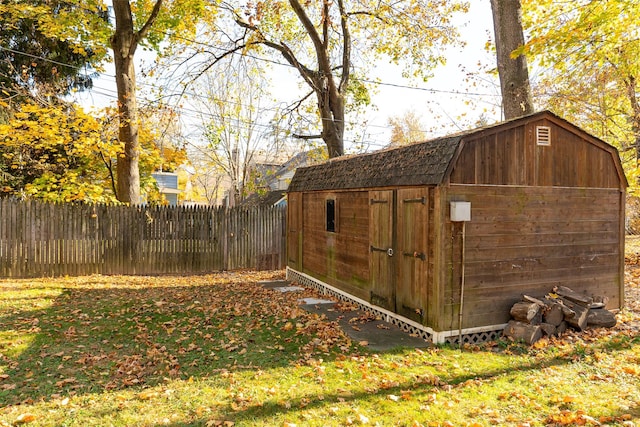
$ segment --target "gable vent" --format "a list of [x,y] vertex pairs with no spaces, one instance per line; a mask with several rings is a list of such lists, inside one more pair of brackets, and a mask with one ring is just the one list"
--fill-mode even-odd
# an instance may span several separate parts
[[537,126],[536,129],[536,141],[537,145],[540,145],[547,146],[551,145],[551,128],[547,126]]

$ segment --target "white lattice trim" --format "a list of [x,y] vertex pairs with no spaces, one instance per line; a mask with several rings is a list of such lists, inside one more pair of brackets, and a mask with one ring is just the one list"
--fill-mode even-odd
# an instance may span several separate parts
[[[306,274],[288,267],[286,271],[287,279],[300,285],[316,289],[320,294],[332,296],[338,300],[352,303],[358,306],[361,310],[373,313],[381,319],[397,326],[406,332],[437,344],[444,343],[458,343],[460,336],[460,330],[437,331],[378,306],[372,304],[334,287]],[[501,324],[472,328],[462,329],[462,342],[472,344],[479,343],[495,339],[501,336],[506,324]]]

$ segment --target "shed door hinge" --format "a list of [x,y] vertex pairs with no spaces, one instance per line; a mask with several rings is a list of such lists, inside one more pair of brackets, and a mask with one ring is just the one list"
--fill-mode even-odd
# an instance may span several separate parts
[[403,198],[403,202],[406,203],[420,203],[424,205],[426,204],[426,198],[424,197],[420,197],[422,198],[404,199]]
[[419,258],[420,259],[423,261],[427,260],[426,259],[426,255],[424,253],[418,252],[403,252],[403,255],[407,257]]

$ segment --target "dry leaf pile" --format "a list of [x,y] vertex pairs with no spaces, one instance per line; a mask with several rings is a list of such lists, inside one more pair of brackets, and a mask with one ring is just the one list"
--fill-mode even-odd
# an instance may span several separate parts
[[[60,280],[64,289],[48,307],[17,311],[6,326],[14,329],[16,334],[29,334],[35,340],[22,346],[15,342],[0,342],[0,362],[6,366],[0,378],[0,391],[13,390],[18,399],[5,404],[32,403],[38,399],[59,395],[122,389],[133,386],[152,386],[168,379],[185,378],[208,369],[212,372],[230,368],[259,368],[265,364],[305,363],[312,358],[348,350],[351,343],[338,326],[299,308],[297,299],[314,295],[309,291],[281,293],[262,287],[258,280],[279,278],[281,273],[242,272],[196,277],[111,277],[95,276]],[[19,346],[21,353],[17,358],[9,357]],[[37,280],[22,287],[39,287]],[[278,359],[264,360],[274,353]]]

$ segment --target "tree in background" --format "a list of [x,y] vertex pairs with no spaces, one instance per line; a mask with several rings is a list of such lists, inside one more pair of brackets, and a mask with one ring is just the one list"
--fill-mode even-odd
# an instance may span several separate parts
[[[29,103],[21,106],[7,123],[0,125],[0,152],[4,161],[0,164],[0,194],[58,202],[90,202],[111,203],[116,201],[113,165],[122,153],[121,145],[115,143],[118,124],[113,119],[114,113],[106,109],[101,118],[92,117],[77,106],[56,103],[46,106]],[[158,120],[149,115],[140,133],[142,152],[140,163],[145,191],[150,201],[160,201],[151,173],[163,164],[166,168],[174,168],[185,161],[185,152],[178,147],[159,147]]]
[[[115,18],[115,27],[109,42],[113,51],[118,95],[118,112],[120,121],[119,140],[124,146],[124,155],[119,158],[117,166],[118,173],[117,186],[118,199],[124,203],[140,204],[140,192],[138,123],[138,109],[136,101],[136,75],[134,66],[135,54],[139,45],[144,44],[156,50],[161,50],[161,43],[177,34],[184,36],[193,34],[197,22],[215,14],[215,5],[202,0],[157,0],[151,3],[144,0],[113,0],[113,7]],[[213,10],[207,9],[209,5]]]
[[4,120],[8,119],[10,112],[21,104],[35,101],[45,105],[68,93],[73,89],[83,89],[91,86],[95,74],[90,71],[104,60],[107,54],[107,47],[99,42],[108,25],[107,9],[88,3],[58,0],[5,0],[0,3],[0,28],[2,28],[2,37],[0,41],[0,111],[4,111]]
[[[466,4],[459,1],[423,1],[419,0],[379,1],[360,0],[347,2],[343,0],[307,2],[295,0],[260,0],[241,2],[223,2],[220,7],[221,16],[217,23],[217,31],[208,45],[201,44],[192,56],[208,54],[210,58],[204,68],[209,68],[236,53],[269,54],[278,61],[284,60],[301,78],[301,84],[308,92],[300,99],[290,105],[290,111],[306,115],[311,109],[316,115],[313,133],[294,135],[304,140],[321,139],[326,146],[331,158],[344,153],[345,116],[352,110],[369,102],[368,91],[364,79],[353,77],[366,75],[367,67],[384,58],[392,62],[406,64],[405,75],[420,78],[428,78],[435,67],[445,61],[443,47],[456,41],[457,32],[450,22],[452,15],[466,10]],[[221,45],[221,41],[225,41],[226,49]]]
[[621,151],[627,175],[634,191],[639,180],[638,165],[640,158],[640,104],[638,99],[640,68],[640,3],[631,0],[575,2],[568,8],[566,2],[555,0],[524,0],[523,4],[527,29],[531,36],[527,45],[521,51],[531,56],[542,69],[536,91],[544,105],[579,125],[591,133],[617,146]]
[[[139,162],[141,199],[149,203],[160,204],[165,202],[158,190],[156,181],[151,174],[156,171],[173,172],[187,161],[186,151],[183,145],[176,142],[182,140],[181,130],[177,125],[178,121],[175,110],[159,104],[139,109],[139,115],[140,119],[139,134],[140,155]],[[109,174],[109,186],[112,190],[112,194],[116,195],[116,174],[117,162],[123,152],[123,143],[113,144],[113,141],[118,141],[119,122],[117,113],[112,106],[104,110],[100,116],[102,139],[110,142],[118,148],[117,155],[111,157],[100,156]]]
[[[115,30],[111,38],[111,47],[113,51],[118,99],[119,128],[118,139],[123,145],[124,154],[117,159],[117,180],[116,193],[119,200],[126,203],[137,204],[141,203],[140,194],[140,183],[139,160],[140,154],[138,113],[136,95],[136,78],[134,64],[135,54],[139,44],[144,41],[159,15],[163,0],[157,0],[148,15],[141,20],[142,24],[137,30],[129,0],[113,0],[113,6],[115,17]],[[144,12],[145,8],[138,11]]]
[[391,146],[394,147],[405,145],[407,145],[426,140],[426,133],[424,130],[424,126],[421,121],[421,117],[414,111],[410,110],[405,112],[402,116],[396,116],[388,118],[388,123],[392,130],[391,133]]
[[245,190],[248,182],[250,169],[256,162],[273,162],[281,152],[278,137],[273,138],[272,119],[277,116],[277,109],[270,105],[266,105],[269,101],[269,94],[264,91],[268,85],[262,72],[255,60],[248,57],[238,57],[215,70],[204,74],[194,87],[193,101],[201,112],[199,121],[207,146],[192,146],[192,151],[197,151],[199,159],[207,159],[208,168],[222,171],[230,189],[229,203],[233,205],[242,201],[246,195]]
[[203,0],[158,0],[152,3],[145,0],[116,0],[112,2],[115,21],[113,28],[108,21],[108,9],[102,0],[90,0],[81,2],[77,0],[36,0],[22,1],[12,0],[0,4],[0,19],[2,23],[3,35],[8,34],[7,45],[0,45],[0,52],[6,57],[0,64],[0,81],[3,97],[0,106],[6,110],[10,106],[9,101],[15,99],[15,91],[21,89],[21,94],[38,95],[46,106],[52,95],[67,93],[75,85],[90,85],[90,79],[80,70],[80,66],[87,64],[97,67],[105,58],[109,47],[113,50],[118,96],[118,113],[119,121],[117,141],[122,144],[123,152],[117,159],[117,196],[120,201],[136,204],[140,202],[140,174],[139,170],[140,152],[138,107],[136,103],[134,58],[138,47],[142,45],[158,50],[162,41],[177,33],[189,35],[200,18],[209,18],[204,12],[209,3]]
[[102,159],[117,157],[119,147],[102,138],[100,122],[77,107],[54,105],[43,107],[36,104],[23,104],[7,124],[0,124],[0,150],[4,159],[4,170],[0,171],[0,194],[39,198],[47,201],[66,202],[80,201],[111,202],[115,200],[114,194],[109,191],[107,171]]
[[504,116],[507,120],[529,114],[534,112],[532,95],[526,58],[520,50],[524,44],[524,37],[522,23],[522,14],[520,0],[491,0],[491,4],[494,28],[497,65],[500,83]]

